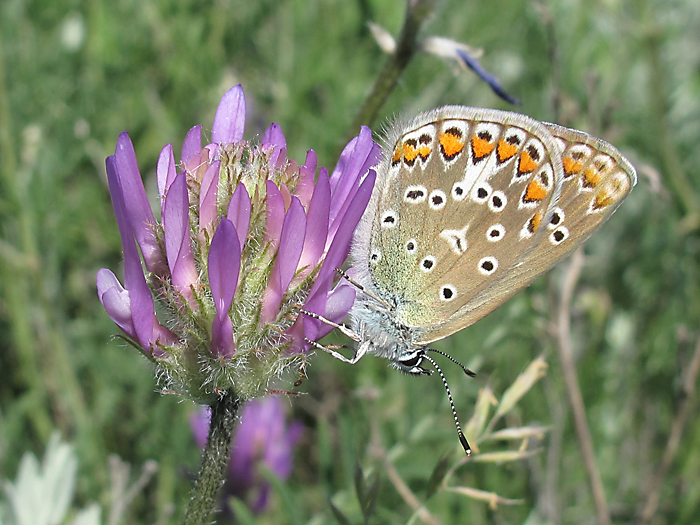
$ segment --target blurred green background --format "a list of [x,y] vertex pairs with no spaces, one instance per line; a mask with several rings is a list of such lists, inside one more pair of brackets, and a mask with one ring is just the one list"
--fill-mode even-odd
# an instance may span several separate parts
[[[104,175],[104,157],[113,153],[118,132],[129,130],[147,187],[155,196],[155,164],[162,145],[172,142],[177,152],[188,128],[199,123],[209,130],[219,98],[231,85],[242,83],[247,97],[247,139],[258,137],[272,120],[283,126],[292,158],[302,159],[309,147],[318,151],[320,164],[332,168],[353,120],[386,59],[365,24],[371,20],[397,35],[406,6],[395,0],[56,1],[1,0],[0,17],[0,479],[15,479],[22,452],[42,453],[54,429],[75,445],[79,463],[75,507],[98,501],[106,518],[113,503],[108,457],[115,454],[132,466],[132,483],[148,460],[158,462],[159,470],[120,516],[123,524],[181,523],[199,456],[187,422],[194,405],[159,393],[150,363],[112,337],[118,330],[99,305],[94,284],[97,269],[108,266],[121,275],[121,248]],[[484,50],[480,63],[522,101],[521,113],[588,131],[615,144],[637,167],[641,181],[616,214],[585,246],[585,265],[572,300],[571,341],[598,464],[613,523],[635,523],[656,480],[661,480],[659,506],[651,523],[697,524],[700,499],[700,426],[682,385],[700,335],[700,175],[700,4],[695,0],[552,0],[545,2],[452,0],[439,2],[420,36],[441,35]],[[259,523],[336,523],[328,499],[354,523],[363,523],[354,480],[356,467],[379,476],[378,501],[369,523],[597,523],[596,513],[566,393],[555,337],[563,278],[568,261],[476,325],[435,345],[480,372],[475,380],[465,378],[457,367],[444,365],[464,424],[471,416],[479,389],[490,387],[497,399],[538,354],[550,364],[547,374],[504,419],[508,426],[535,424],[551,427],[529,459],[502,464],[473,462],[458,467],[449,482],[523,501],[497,507],[445,489],[427,497],[428,479],[443,454],[451,467],[463,456],[440,378],[406,378],[371,357],[351,367],[322,354],[311,359],[302,395],[289,399],[290,412],[306,426],[291,479],[278,487]],[[512,109],[475,76],[427,54],[417,54],[373,126],[377,132],[389,116],[426,110],[447,103]],[[657,474],[680,409],[687,415],[678,446],[663,477]],[[512,442],[484,444],[482,452],[513,449]]]

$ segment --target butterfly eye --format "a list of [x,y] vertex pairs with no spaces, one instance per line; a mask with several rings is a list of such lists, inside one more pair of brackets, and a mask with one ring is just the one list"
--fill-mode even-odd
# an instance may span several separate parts
[[423,359],[423,353],[416,352],[408,355],[409,356],[399,358],[398,360],[400,364],[407,368],[413,368],[418,366],[422,363]]

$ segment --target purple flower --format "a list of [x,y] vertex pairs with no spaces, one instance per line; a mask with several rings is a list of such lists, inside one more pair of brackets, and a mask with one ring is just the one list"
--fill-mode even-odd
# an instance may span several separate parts
[[[240,420],[234,432],[231,456],[228,467],[226,482],[224,489],[224,497],[234,496],[246,502],[254,513],[263,511],[269,498],[270,486],[262,474],[262,467],[267,468],[284,481],[291,475],[293,461],[293,449],[301,437],[302,427],[300,423],[287,424],[286,418],[287,412],[285,403],[276,395],[247,402],[242,411]],[[190,422],[196,442],[202,449],[206,442],[209,426],[210,414],[207,408],[203,407],[191,417]]]
[[333,173],[317,166],[316,154],[309,150],[303,165],[287,158],[286,140],[278,124],[271,124],[258,146],[244,141],[245,99],[240,85],[225,93],[217,110],[212,129],[212,143],[202,146],[202,128],[196,125],[186,134],[178,164],[171,145],[164,146],[156,166],[161,220],[156,219],[148,201],[131,142],[126,132],[119,136],[115,153],[106,160],[109,187],[124,250],[124,287],[110,270],[101,269],[97,278],[98,295],[105,309],[130,342],[156,363],[165,388],[188,395],[199,402],[208,403],[218,391],[232,388],[244,399],[266,393],[269,384],[289,369],[302,367],[312,342],[329,333],[329,325],[299,314],[300,307],[337,322],[345,316],[354,302],[355,288],[338,280],[336,272],[347,256],[353,234],[372,192],[380,150],[366,127],[346,147]]

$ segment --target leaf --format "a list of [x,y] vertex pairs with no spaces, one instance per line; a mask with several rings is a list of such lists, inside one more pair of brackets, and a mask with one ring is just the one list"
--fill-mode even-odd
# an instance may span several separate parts
[[25,453],[22,458],[15,483],[5,482],[5,489],[16,525],[47,525],[62,522],[70,507],[73,497],[77,467],[77,459],[71,445],[62,442],[58,432],[53,432],[41,465],[33,454]]
[[436,493],[439,486],[442,482],[449,469],[450,455],[446,453],[441,456],[433,469],[426,488],[426,499],[428,499]]
[[71,525],[100,525],[101,521],[101,509],[97,504],[93,503],[85,509],[80,511],[76,516],[71,523]]
[[487,463],[503,463],[521,460],[535,455],[541,452],[543,448],[536,448],[538,449],[527,450],[507,451],[478,454],[473,457],[472,461]]
[[372,515],[376,506],[378,498],[380,483],[380,477],[378,472],[374,476],[374,480],[365,495],[366,501],[365,500],[366,506],[363,507],[363,511],[365,519],[365,525],[369,522],[369,519]]
[[288,518],[290,523],[303,523],[296,504],[297,500],[298,501],[292,493],[288,485],[276,475],[268,468],[261,468],[261,471],[264,477],[271,485],[274,491],[280,499],[282,507]]
[[498,402],[489,386],[485,386],[479,393],[475,407],[474,413],[465,428],[465,434],[475,452],[479,452],[478,445],[479,439],[484,430],[492,406],[496,406]]
[[256,525],[257,519],[248,507],[246,503],[238,498],[232,497],[228,498],[227,502],[236,519],[236,522],[242,525]]
[[525,371],[519,375],[513,383],[505,392],[493,418],[493,422],[511,410],[517,403],[532,387],[538,380],[545,376],[548,365],[542,355],[531,362]]
[[338,522],[342,525],[352,525],[348,518],[336,507],[329,498],[328,503],[334,516]]
[[489,503],[489,507],[493,510],[497,510],[497,504],[510,505],[518,505],[522,504],[526,501],[522,499],[517,500],[513,499],[504,498],[493,492],[489,492],[469,487],[463,487],[448,487],[445,489],[460,494],[461,494],[476,500],[485,501]]
[[544,426],[527,426],[525,427],[516,427],[506,428],[486,435],[482,437],[482,440],[515,440],[526,439],[535,437],[541,440],[550,429],[550,427]]
[[364,516],[365,523],[367,523],[375,508],[379,489],[380,478],[378,472],[374,477],[372,484],[368,487],[366,486],[364,476],[361,468],[358,463],[355,469],[354,478],[357,497]]

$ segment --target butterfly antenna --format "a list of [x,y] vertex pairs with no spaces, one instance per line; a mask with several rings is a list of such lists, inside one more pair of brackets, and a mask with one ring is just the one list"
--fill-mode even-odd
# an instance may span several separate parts
[[431,348],[426,348],[426,351],[437,353],[447,358],[453,362],[461,367],[465,373],[467,375],[471,377],[476,377],[476,373],[472,371],[466,367],[464,365],[448,354],[444,352]]
[[391,305],[383,299],[372,292],[368,290],[362,285],[353,279],[343,270],[339,268],[334,269],[341,277],[345,278],[348,282],[354,286],[363,293],[373,299],[386,308],[390,310],[392,309]]
[[449,401],[453,414],[460,442],[462,445],[467,455],[467,456],[471,456],[472,450],[463,432],[460,424],[458,418],[452,395],[445,376],[441,369],[433,359],[426,354],[422,356],[432,364],[439,374],[443,382]]

